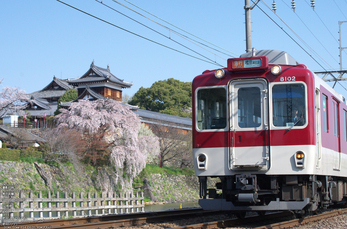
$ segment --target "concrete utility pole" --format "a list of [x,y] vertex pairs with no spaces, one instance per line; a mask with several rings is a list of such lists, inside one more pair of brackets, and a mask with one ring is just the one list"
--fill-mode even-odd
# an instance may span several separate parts
[[250,0],[245,0],[245,8],[244,6],[245,12],[245,23],[246,29],[245,27],[246,33],[246,52],[251,52],[252,50],[251,32],[251,13]]
[[342,71],[342,50],[347,48],[347,47],[341,47],[341,41],[342,43],[341,39],[342,41],[341,36],[341,24],[345,23],[346,22],[347,22],[347,21],[339,21],[338,23],[339,25],[339,43],[340,59],[340,71]]
[[245,0],[245,7],[244,5],[245,13],[245,21],[246,39],[246,52],[251,52],[252,50],[251,30],[251,11],[257,4],[260,0],[257,0],[255,3],[254,1],[252,6],[251,7],[250,0]]
[[[339,26],[339,47],[340,65],[340,70],[338,71],[330,71],[314,72],[318,75],[323,75],[322,79],[327,82],[335,82],[333,86],[333,89],[338,81],[347,81],[347,78],[343,77],[345,73],[346,74],[347,74],[347,70],[342,70],[343,67],[342,62],[342,53],[343,49],[347,49],[347,47],[342,47],[342,46],[341,25],[347,21],[340,21],[338,22]],[[338,76],[336,76],[333,74],[338,74]],[[330,77],[330,78],[327,77],[331,76]]]

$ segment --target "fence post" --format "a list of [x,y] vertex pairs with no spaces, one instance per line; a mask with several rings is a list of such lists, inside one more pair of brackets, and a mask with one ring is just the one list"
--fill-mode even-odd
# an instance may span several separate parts
[[101,214],[104,215],[105,213],[105,202],[104,204],[105,200],[105,193],[103,192],[101,192],[101,196],[100,205],[102,209],[101,210]]
[[[56,208],[59,208],[59,202],[60,196],[59,195],[59,191],[57,191],[56,196],[57,200],[56,204]],[[57,211],[57,217],[60,218],[61,216],[60,215],[60,211]]]
[[83,192],[81,192],[79,196],[79,197],[81,201],[80,202],[80,206],[82,210],[81,211],[80,213],[83,218],[84,216],[84,210],[82,209],[83,207],[84,206],[83,199]]
[[52,205],[51,198],[51,193],[52,192],[48,191],[47,198],[48,198],[47,207],[51,209],[50,210],[48,213],[48,217],[51,218],[52,218],[52,211],[51,207],[52,209],[51,203]]
[[111,192],[108,192],[108,199],[107,203],[108,209],[108,214],[112,214],[112,210],[110,206],[111,206],[112,194]]
[[73,198],[72,205],[73,209],[74,207],[73,212],[73,216],[76,217],[77,216],[76,205],[76,199],[75,192],[73,192],[72,195],[72,200]]
[[126,193],[124,194],[125,200],[126,209],[125,207],[125,213],[129,213],[129,205],[128,207],[129,203],[129,193]]
[[[88,197],[87,206],[90,207],[91,207],[91,199],[90,192],[88,192],[87,199]],[[92,214],[91,213],[91,209],[88,210],[88,215],[91,216]]]
[[34,219],[33,204],[33,192],[34,191],[30,190],[29,195],[29,209],[31,209],[31,211],[29,213],[31,219]]
[[[98,207],[98,205],[97,196],[98,198],[97,193],[95,190],[94,197],[95,200],[94,201],[94,206],[97,207]],[[95,211],[95,215],[98,215],[99,213],[98,208],[96,208]]]
[[43,218],[43,214],[42,207],[43,209],[42,195],[42,191],[39,191],[39,197],[38,195],[39,200],[38,204],[38,208],[42,210],[40,211],[39,212],[39,218],[42,219]]
[[145,212],[144,208],[145,210],[144,205],[144,194],[142,190],[140,196],[141,194],[141,202],[140,200],[141,204],[142,208],[141,206],[141,212]]
[[[19,203],[19,208],[23,210],[23,211],[20,212],[20,214],[19,218],[22,219],[24,218],[24,203],[21,199]],[[25,198],[23,190],[20,190],[19,195],[19,197],[20,199]]]
[[64,200],[65,198],[64,203],[65,212],[65,216],[67,219],[69,215],[68,210],[68,195],[66,191],[64,194]]

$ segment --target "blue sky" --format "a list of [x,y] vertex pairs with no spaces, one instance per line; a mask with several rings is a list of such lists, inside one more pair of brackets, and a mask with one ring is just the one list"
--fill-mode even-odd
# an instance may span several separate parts
[[[55,0],[13,0],[1,2],[0,13],[0,79],[4,79],[2,86],[18,87],[29,93],[42,89],[56,76],[63,79],[80,77],[87,71],[93,60],[97,66],[106,68],[108,64],[111,72],[119,78],[133,83],[132,89],[126,89],[122,92],[131,96],[141,87],[149,87],[156,81],[173,78],[186,82],[190,81],[205,70],[219,68],[219,66],[196,59],[153,43],[77,11]],[[214,48],[230,54],[222,54],[214,50],[208,51],[184,39],[173,32],[141,16],[111,0],[103,0],[104,3],[129,16],[164,35],[164,37],[148,29],[93,0],[78,1],[74,0],[62,0],[65,2],[127,30],[171,48],[203,59],[207,58],[226,67],[227,58],[245,53],[244,0],[209,0],[117,0],[126,5],[174,30],[183,32],[157,19],[160,18],[202,39],[218,46]],[[251,11],[252,23],[252,46],[259,50],[264,49],[285,50],[300,63],[306,64],[312,71],[339,70],[338,29],[338,21],[347,21],[347,0],[316,1],[315,11],[310,6],[310,0],[297,0],[295,14],[291,8],[291,0],[276,0],[278,17],[266,7],[272,7],[272,0],[263,0]],[[260,8],[272,18],[304,48],[309,54],[304,51],[263,13]],[[347,48],[347,22],[342,27],[342,46]],[[339,84],[335,89],[347,98],[347,91]],[[347,69],[347,49],[343,54],[343,67]],[[133,5],[144,9],[157,17],[150,15]],[[293,30],[295,34],[283,23],[281,19]],[[340,83],[347,89],[347,82]],[[315,57],[315,61],[309,55]]]

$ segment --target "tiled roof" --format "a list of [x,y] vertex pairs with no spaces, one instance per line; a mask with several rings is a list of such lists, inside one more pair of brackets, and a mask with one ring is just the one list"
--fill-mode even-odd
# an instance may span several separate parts
[[168,126],[182,129],[191,130],[192,128],[192,120],[191,118],[187,118],[171,115],[140,109],[135,109],[137,110],[133,110],[133,112],[139,115],[143,123],[151,123],[160,125],[164,126]]
[[60,97],[67,91],[65,90],[47,90],[43,91],[40,91],[34,92],[28,95],[30,96],[34,96],[36,98],[45,98]]
[[[68,80],[70,84],[76,84],[89,82],[104,81],[109,81],[119,85],[123,88],[128,88],[132,86],[132,83],[126,82],[124,80],[120,79],[111,73],[109,67],[107,69],[96,66],[93,61],[91,65],[89,70],[81,77],[77,79],[72,80]],[[92,71],[97,75],[95,76],[90,76],[91,71]]]
[[[26,109],[25,110],[30,112],[31,116],[33,116],[42,117],[45,112],[47,116],[54,115],[54,113],[56,110],[58,105],[57,102],[49,103],[46,99],[40,98],[31,97],[30,107]],[[32,108],[37,105],[37,109]]]
[[82,92],[78,98],[73,101],[73,102],[75,101],[79,101],[77,100],[83,99],[83,98],[85,95],[87,93],[96,99],[106,99],[105,97],[97,93],[91,89],[90,88],[88,85],[87,86],[83,92]]
[[[5,138],[9,135],[11,135],[17,137],[21,137],[22,139],[22,141],[29,142],[37,142],[39,143],[46,142],[46,140],[32,133],[30,130],[22,128],[10,127],[2,125],[0,127],[0,138],[6,139]],[[18,131],[22,131],[26,134],[22,134],[21,136],[18,136]]]
[[[68,80],[64,80],[53,77],[53,80],[45,87],[43,89],[29,94],[29,96],[33,96],[36,98],[44,98],[61,97],[68,89],[72,89],[74,87],[71,85],[69,85]],[[56,89],[52,89],[53,85],[55,85],[55,84],[59,86],[60,87]]]

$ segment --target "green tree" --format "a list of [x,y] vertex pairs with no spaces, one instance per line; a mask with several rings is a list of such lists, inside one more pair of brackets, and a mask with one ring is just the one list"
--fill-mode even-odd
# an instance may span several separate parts
[[69,89],[59,98],[58,102],[58,106],[57,109],[54,113],[54,115],[56,115],[60,114],[60,111],[59,111],[61,107],[60,103],[63,102],[69,102],[74,100],[78,98],[78,91],[76,89],[72,88],[73,89]]
[[184,117],[191,117],[191,113],[192,101],[191,102],[192,94],[192,82],[182,82],[175,79],[171,78],[169,79],[155,82],[150,88],[144,88],[142,87],[137,91],[129,102],[129,104],[138,106],[142,109],[173,115]]

